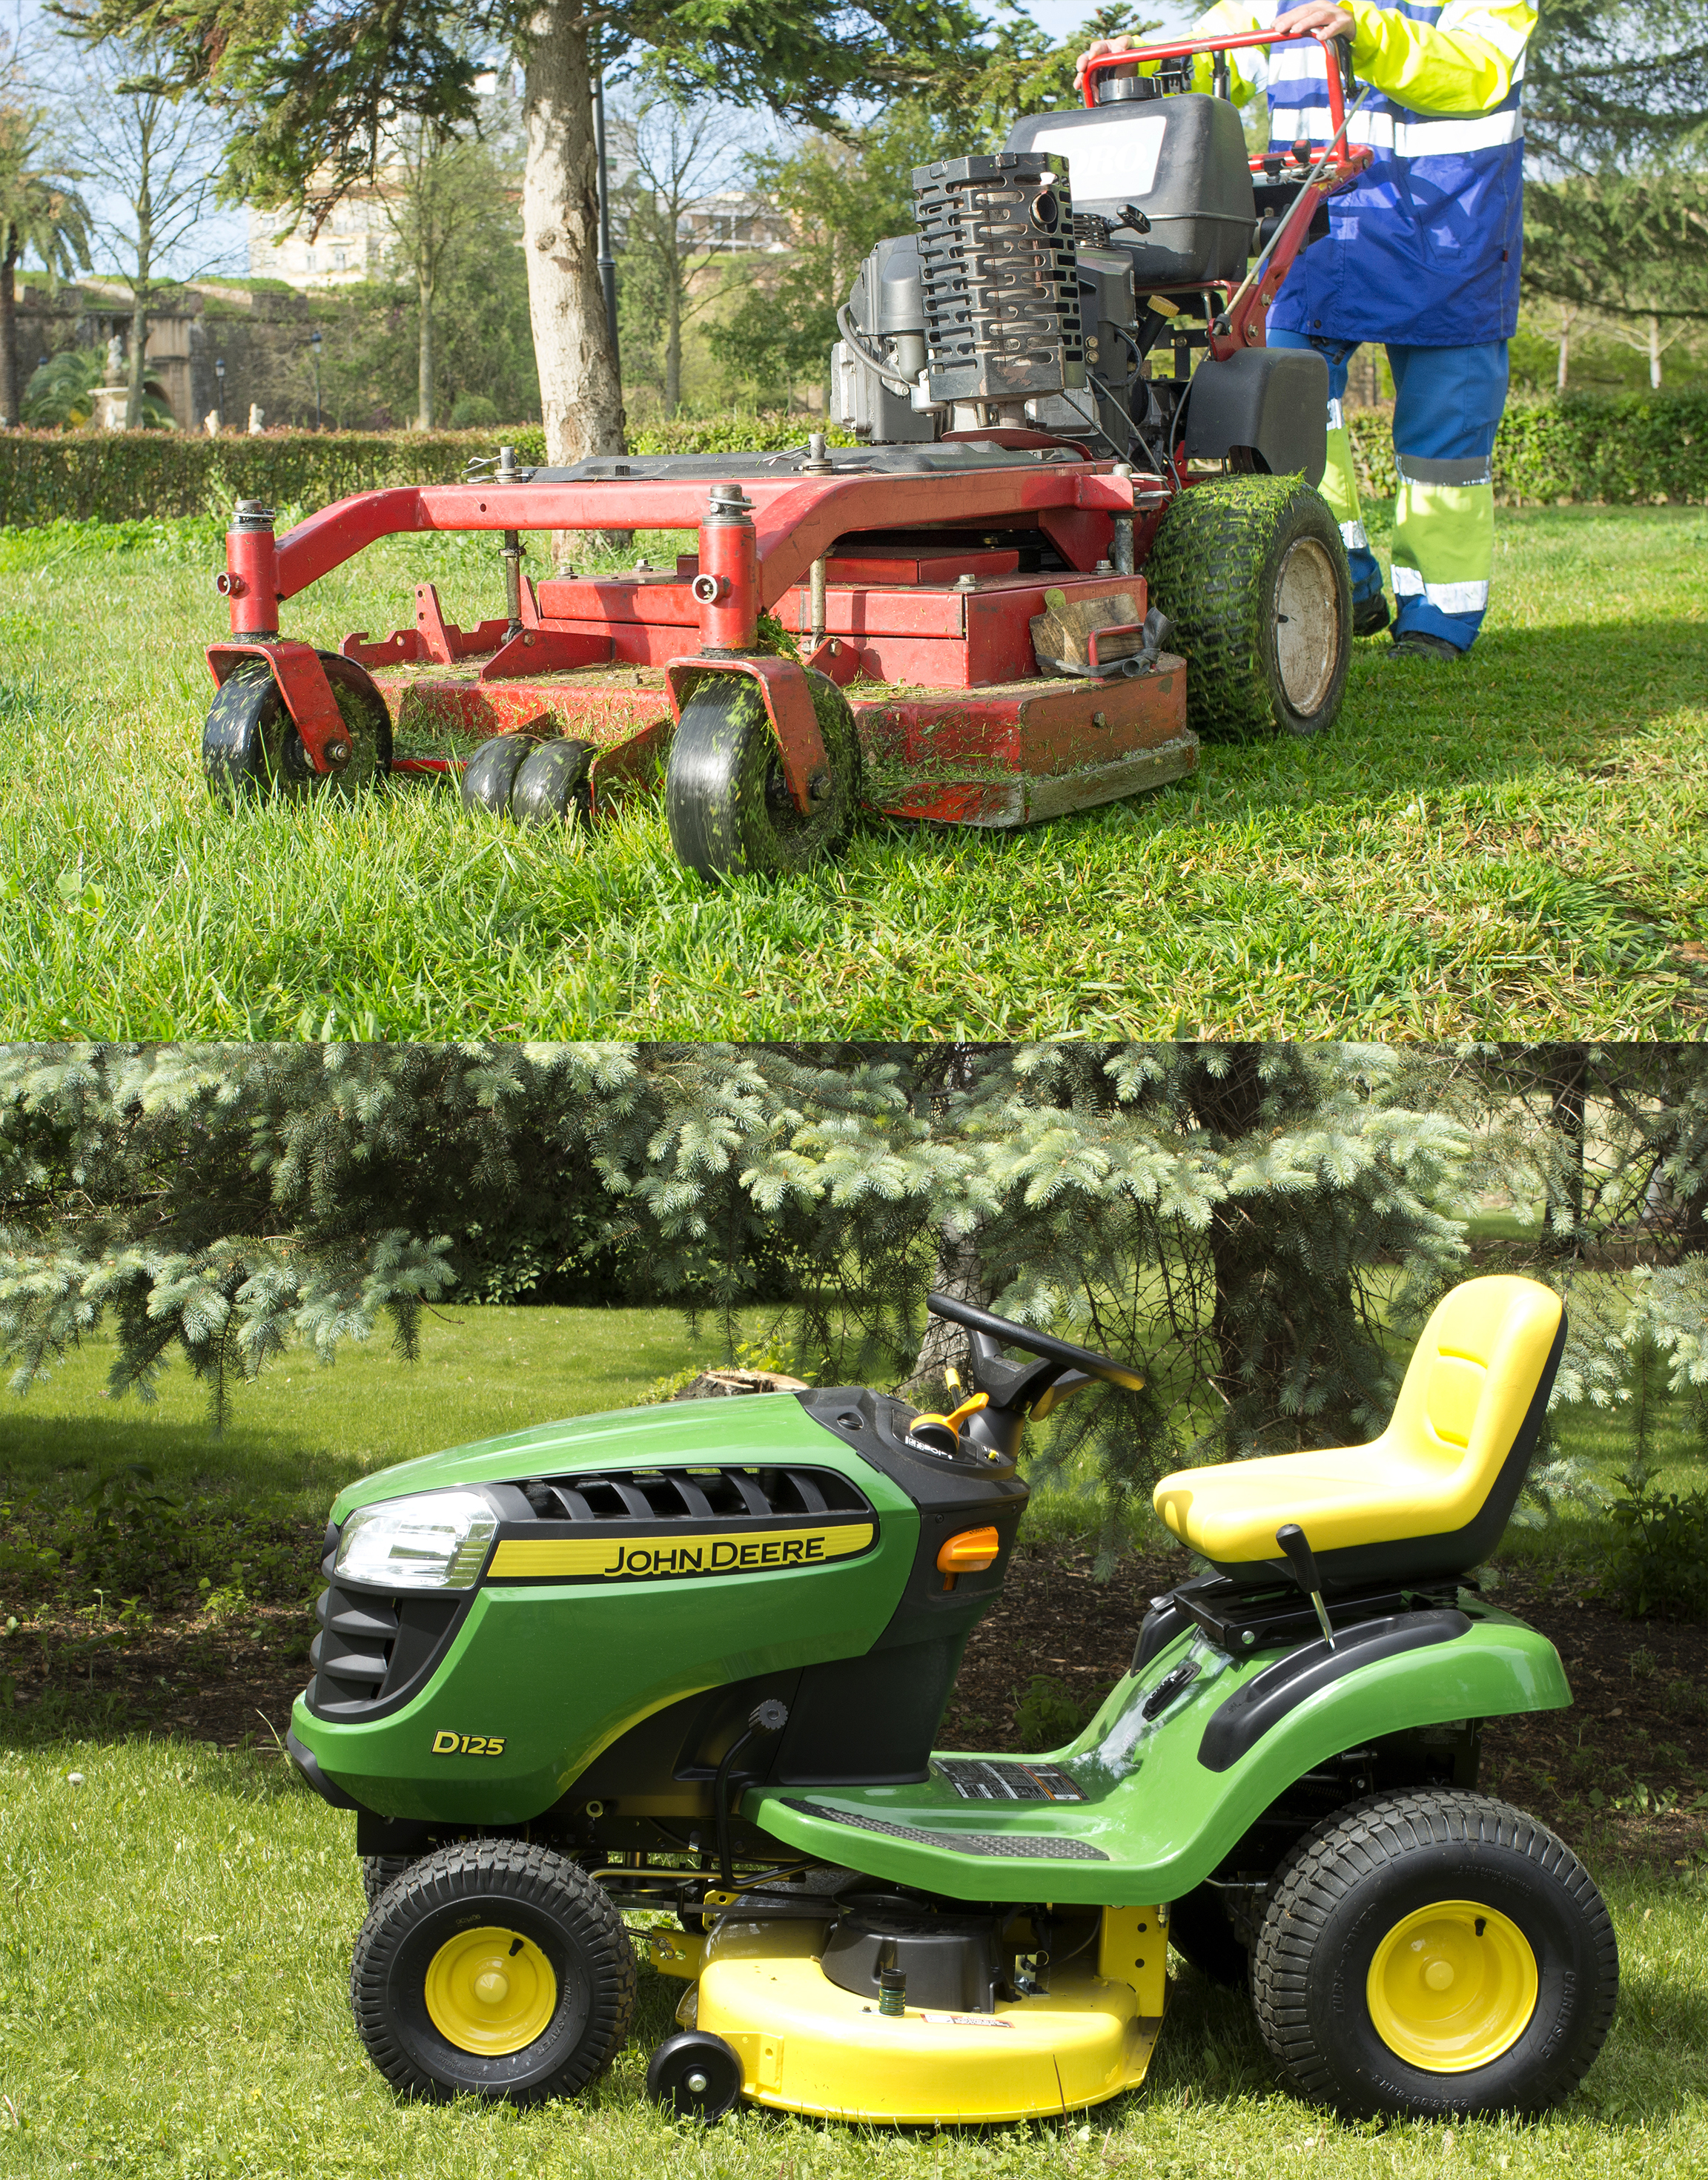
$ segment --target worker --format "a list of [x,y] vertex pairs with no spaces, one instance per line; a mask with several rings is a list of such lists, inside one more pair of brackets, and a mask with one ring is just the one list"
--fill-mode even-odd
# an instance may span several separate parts
[[[1374,636],[1393,622],[1392,654],[1454,661],[1469,650],[1486,614],[1493,555],[1492,450],[1508,388],[1508,344],[1516,328],[1522,232],[1522,85],[1524,51],[1537,17],[1530,0],[1480,5],[1473,0],[1219,0],[1197,24],[1199,32],[1316,31],[1350,40],[1353,69],[1370,93],[1348,129],[1348,141],[1373,146],[1373,163],[1348,190],[1329,200],[1330,235],[1300,253],[1269,311],[1269,345],[1317,349],[1330,366],[1328,456],[1321,490],[1340,524],[1353,575],[1354,634]],[[1395,388],[1393,443],[1399,482],[1393,541],[1393,615],[1365,532],[1343,411],[1348,358],[1363,342],[1385,343]],[[1267,49],[1271,148],[1283,151],[1303,135],[1320,144],[1329,135],[1324,48],[1314,40]],[[1244,104],[1255,94],[1251,47],[1228,52],[1235,100]],[[1096,40],[1079,61],[1133,48],[1141,39]],[[1211,88],[1210,58],[1199,56],[1194,83]]]

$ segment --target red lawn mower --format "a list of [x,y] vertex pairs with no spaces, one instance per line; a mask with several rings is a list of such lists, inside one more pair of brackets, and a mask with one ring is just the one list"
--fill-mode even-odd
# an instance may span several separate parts
[[[1316,354],[1265,347],[1265,311],[1299,250],[1326,228],[1326,201],[1370,156],[1343,144],[1351,75],[1343,47],[1328,41],[1331,140],[1252,160],[1227,90],[1227,50],[1275,41],[1256,33],[1162,44],[1090,64],[1084,109],[1024,118],[1000,151],[915,170],[916,234],[879,242],[854,280],[832,361],[837,416],[859,443],[770,454],[593,458],[568,468],[519,468],[510,449],[464,483],[358,493],[276,538],[271,509],[239,503],[217,586],[229,602],[232,636],[206,653],[218,690],[203,734],[206,774],[219,794],[349,792],[384,774],[459,774],[464,801],[530,825],[591,819],[619,787],[663,774],[671,839],[680,860],[705,876],[802,868],[838,848],[862,804],[898,818],[1008,828],[1107,801],[1192,772],[1200,738],[1320,731],[1339,710],[1352,633],[1348,575],[1337,525],[1313,487],[1325,465],[1326,366]],[[278,606],[383,536],[452,530],[499,534],[507,609],[466,631],[446,620],[432,584],[417,586],[412,622],[380,641],[350,634],[335,655],[281,637]],[[520,533],[695,531],[698,549],[616,574],[524,575]],[[476,746],[466,757],[397,753],[397,740]],[[1214,91],[1191,90],[1192,56],[1213,54]]]

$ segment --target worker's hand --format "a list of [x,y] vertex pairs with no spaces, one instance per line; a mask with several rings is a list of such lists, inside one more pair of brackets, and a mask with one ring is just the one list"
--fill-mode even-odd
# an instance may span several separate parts
[[1123,34],[1111,39],[1096,39],[1078,57],[1075,65],[1075,86],[1083,93],[1085,67],[1090,60],[1112,53],[1121,53],[1138,49],[1145,42],[1140,38]]
[[1310,32],[1321,32],[1332,37],[1351,36],[1356,29],[1354,17],[1348,8],[1333,3],[1333,0],[1304,0],[1304,3],[1278,16],[1272,28],[1277,36]]

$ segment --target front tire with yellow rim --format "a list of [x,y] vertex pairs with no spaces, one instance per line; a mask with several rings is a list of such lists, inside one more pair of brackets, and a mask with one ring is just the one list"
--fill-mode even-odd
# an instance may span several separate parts
[[439,2101],[468,2093],[520,2104],[574,2094],[601,2070],[624,2039],[634,2009],[635,1957],[617,1909],[576,1863],[547,1849],[510,1841],[472,1841],[445,1847],[409,1865],[376,1901],[357,1941],[352,1972],[351,2001],[359,2034],[379,2070],[404,2095]]
[[1587,1870],[1562,1841],[1522,1812],[1472,1792],[1396,1794],[1359,1804],[1308,1832],[1275,1874],[1253,1957],[1253,1995],[1264,2039],[1293,2088],[1351,2117],[1535,2113],[1560,2100],[1587,2072],[1608,2031],[1617,1993],[1617,1952],[1611,1920]]

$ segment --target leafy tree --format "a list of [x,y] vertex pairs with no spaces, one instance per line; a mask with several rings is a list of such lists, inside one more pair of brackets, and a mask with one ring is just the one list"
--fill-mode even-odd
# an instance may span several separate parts
[[613,159],[624,176],[614,194],[621,229],[619,289],[623,350],[631,383],[651,364],[660,386],[663,416],[675,417],[681,405],[684,328],[687,322],[717,304],[724,290],[732,263],[728,243],[714,231],[696,234],[694,222],[729,195],[742,125],[735,113],[712,102],[657,95],[641,97],[630,111],[613,116],[610,136]]
[[418,119],[404,126],[390,143],[380,199],[393,236],[395,261],[414,283],[417,325],[416,429],[433,429],[438,376],[436,346],[436,311],[454,287],[466,291],[483,287],[502,252],[515,250],[519,234],[503,175],[490,141]]
[[[94,392],[106,382],[105,350],[70,349],[58,351],[37,365],[25,388],[20,412],[22,421],[31,426],[75,429],[87,424],[94,410]],[[142,415],[145,426],[170,429],[176,421],[169,405],[161,395],[146,386],[142,398]]]
[[1708,173],[1681,173],[1661,169],[1573,178],[1547,186],[1531,186],[1527,194],[1524,281],[1527,292],[1574,312],[1595,311],[1606,332],[1647,356],[1650,388],[1661,388],[1665,350],[1708,315]]
[[1096,1476],[1114,1513],[1180,1453],[1182,1428],[1200,1455],[1335,1439],[1379,1414],[1390,1382],[1380,1311],[1422,1304],[1458,1258],[1458,1227],[1444,1207],[1464,1131],[1390,1097],[1391,1057],[1348,1048],[1156,1046],[941,1049],[684,1047],[124,1049],[15,1054],[0,1066],[0,1332],[25,1383],[110,1309],[120,1342],[113,1386],[146,1389],[173,1345],[183,1349],[222,1413],[232,1385],[296,1338],[327,1356],[390,1311],[407,1343],[420,1304],[453,1280],[451,1230],[580,1182],[600,1240],[646,1266],[653,1289],[725,1316],[772,1295],[821,1381],[914,1377],[924,1296],[945,1236],[961,1243],[978,1291],[1001,1309],[1137,1359],[1154,1390],[1088,1393],[1055,1433],[1048,1457]]
[[91,229],[131,296],[127,361],[127,427],[140,429],[146,424],[146,354],[150,316],[163,289],[218,268],[224,252],[204,253],[200,240],[210,206],[225,135],[207,109],[185,98],[162,72],[163,47],[142,41],[113,45],[96,54],[80,53],[74,80],[60,96],[63,128],[98,206]]
[[324,207],[377,169],[386,131],[414,123],[464,127],[476,114],[475,50],[513,55],[524,76],[523,215],[534,332],[550,460],[559,463],[621,447],[620,394],[596,262],[597,206],[591,97],[595,72],[653,63],[668,80],[741,104],[765,106],[805,125],[834,128],[843,101],[906,96],[971,52],[981,25],[964,0],[845,0],[830,10],[777,4],[777,0],[725,0],[715,10],[676,0],[616,0],[596,12],[574,0],[481,0],[448,8],[404,3],[377,9],[343,0],[63,0],[65,11],[91,40],[147,30],[170,43],[177,83],[208,93],[243,120],[231,139],[223,174],[230,195],[256,203]]
[[0,103],[0,427],[15,427],[19,416],[19,373],[16,322],[15,274],[25,256],[34,253],[53,279],[89,265],[90,212],[73,184],[79,178],[64,172],[46,150],[42,139],[45,115],[21,104]]

